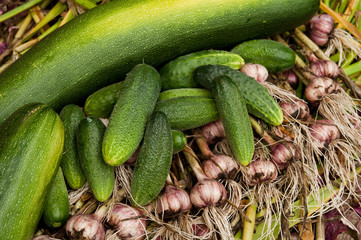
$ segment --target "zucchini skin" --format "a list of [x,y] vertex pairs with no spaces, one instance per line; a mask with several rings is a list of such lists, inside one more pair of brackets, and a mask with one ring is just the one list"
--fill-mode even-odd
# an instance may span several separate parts
[[85,116],[82,110],[79,106],[73,104],[69,104],[64,107],[61,111],[59,115],[64,124],[65,134],[64,151],[63,156],[61,162],[61,166],[66,180],[69,186],[73,189],[79,189],[85,184],[86,178],[81,166],[77,146],[76,131],[81,120],[85,118]]
[[251,162],[254,152],[254,148],[253,133],[246,106],[246,103],[236,85],[228,75],[220,75],[213,80],[212,92],[214,93],[216,105],[219,112],[230,148],[235,159],[245,166]]
[[308,21],[319,8],[319,0],[265,0],[261,2],[256,0],[115,0],[95,8],[77,17],[45,38],[7,69],[0,77],[0,110],[0,122],[4,121],[14,110],[30,102],[43,102],[57,110],[67,104],[76,102],[86,98],[91,93],[120,79],[137,64],[144,62],[157,67],[178,56],[201,50],[212,49],[220,49],[233,46],[243,41],[286,31],[294,28]]
[[208,89],[212,89],[213,79],[218,76],[225,75],[231,77],[232,81],[237,85],[238,89],[241,93],[246,102],[248,112],[270,124],[277,126],[283,123],[283,114],[282,110],[278,104],[265,88],[254,79],[241,72],[237,70],[232,69],[226,66],[216,65],[205,65],[197,68],[194,72],[194,76],[195,80]]
[[216,120],[219,119],[219,113],[218,113],[214,99],[205,98],[203,97],[185,96],[183,97],[179,97],[173,98],[158,102],[155,108],[155,110],[164,112],[167,116],[172,128],[173,129],[182,131],[199,127]]
[[143,206],[149,203],[156,198],[164,186],[166,178],[169,172],[171,164],[173,152],[173,148],[171,128],[168,120],[165,114],[156,110],[150,118],[147,124],[143,145],[141,147],[136,163],[131,185],[131,194],[135,205]]
[[58,170],[63,149],[64,137],[64,131],[63,124],[56,112],[49,107],[43,104],[28,104],[19,109],[0,125],[0,221],[0,239],[5,240],[24,240],[31,239],[35,231],[42,214],[46,197],[50,190],[53,181]]
[[115,179],[114,172],[114,168],[106,164],[103,159],[102,154],[102,142],[104,133],[106,128],[102,122],[98,118],[94,117],[88,117],[80,121],[77,132],[77,141],[78,151],[80,159],[81,165],[94,196],[98,201],[103,202],[109,198],[113,191],[114,183]]
[[146,64],[138,64],[129,72],[119,91],[119,96],[110,117],[108,126],[105,132],[102,147],[103,158],[106,163],[111,166],[118,166],[127,161],[136,150],[142,140],[147,120],[152,113],[159,96],[161,85],[160,76],[156,69]]
[[68,197],[68,193],[67,188],[61,167],[59,167],[58,171],[55,178],[50,191],[46,199],[43,215],[43,220],[49,227],[53,228],[57,228],[65,224],[69,217],[70,213],[70,205]]

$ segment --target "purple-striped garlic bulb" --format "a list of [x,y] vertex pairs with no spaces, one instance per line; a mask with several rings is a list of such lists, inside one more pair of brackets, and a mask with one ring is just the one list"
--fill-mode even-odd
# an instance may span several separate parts
[[271,155],[271,157],[274,163],[275,163],[279,170],[282,170],[287,167],[292,160],[296,161],[300,159],[300,155],[298,149],[292,143],[286,142],[284,143],[276,143],[278,144],[272,146]]
[[284,72],[283,73],[283,74],[286,80],[290,85],[293,89],[296,89],[298,86],[299,81],[297,76],[292,70],[288,70]]
[[328,146],[331,142],[335,140],[340,138],[341,136],[340,132],[337,126],[331,121],[326,119],[321,119],[323,120],[316,120],[315,123],[311,124],[309,127],[310,132],[314,141],[317,143],[319,148],[321,149]]
[[114,205],[107,219],[108,224],[115,230],[117,230],[117,235],[120,239],[129,240],[140,240],[145,239],[146,233],[146,220],[141,211],[135,208],[121,203],[119,203]]
[[319,77],[323,77],[336,78],[339,74],[339,69],[336,63],[330,60],[319,60],[315,62],[313,62],[310,64],[310,68],[313,73]]
[[254,186],[260,183],[268,182],[272,182],[273,181],[277,178],[278,174],[277,168],[275,164],[271,161],[263,160],[257,158],[245,167],[244,175],[246,184],[250,186]]
[[325,45],[328,41],[329,40],[329,36],[332,32],[334,28],[334,21],[333,17],[327,14],[322,14],[314,16],[307,25],[309,32],[309,38],[319,46],[321,46]]
[[85,214],[78,214],[80,215],[75,215],[73,216],[68,220],[65,228],[67,236],[71,239],[97,240],[105,240],[105,230],[102,223],[101,224],[101,219],[102,217],[96,214],[87,215]]
[[310,119],[311,115],[310,116],[310,111],[308,106],[304,101],[297,99],[292,102],[281,101],[279,104],[283,112],[284,116],[288,116],[299,120],[306,121]]
[[341,88],[339,84],[335,81],[330,78],[324,77],[320,78],[319,76],[318,78],[314,78],[306,88],[305,91],[305,95],[307,99],[312,106],[318,106],[320,102],[323,98],[325,96],[328,94],[336,94],[341,92]]
[[221,204],[225,202],[227,198],[227,192],[224,186],[219,182],[215,180],[211,179],[205,179],[201,181],[200,181],[192,188],[190,194],[191,203],[197,207],[202,208],[210,206],[216,206]]
[[228,156],[224,155],[214,155],[210,158],[202,161],[202,168],[206,176],[211,179],[223,179],[232,178],[237,172],[239,168],[239,167],[236,161],[232,158]]
[[192,227],[192,231],[195,236],[201,236],[199,237],[207,235],[210,231],[208,227],[204,224],[193,224]]
[[167,216],[171,216],[177,214],[188,211],[192,206],[189,195],[185,190],[181,189],[179,189],[171,185],[167,185],[164,192],[158,201],[156,210],[160,214],[164,214],[167,218]]
[[245,73],[247,75],[257,80],[258,82],[262,83],[266,81],[268,77],[268,71],[263,65],[259,64],[247,63],[241,68],[241,72]]
[[220,119],[219,120],[212,122],[201,127],[201,134],[206,141],[210,144],[213,144],[220,140],[225,139],[226,137],[223,125]]

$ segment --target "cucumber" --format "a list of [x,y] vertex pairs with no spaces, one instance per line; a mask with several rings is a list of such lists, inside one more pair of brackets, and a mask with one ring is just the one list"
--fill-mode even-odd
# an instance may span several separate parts
[[251,162],[254,152],[254,148],[253,133],[247,110],[246,103],[236,85],[228,75],[220,75],[215,78],[213,83],[212,90],[215,97],[215,102],[221,118],[229,145],[234,158],[239,161],[242,165],[246,166]]
[[206,89],[198,88],[181,88],[177,89],[172,89],[161,92],[159,96],[158,101],[161,101],[166,100],[172,98],[186,96],[195,96],[209,98],[213,98],[213,96],[211,92]]
[[117,81],[121,78],[137,64],[144,62],[153,66],[157,67],[176,57],[192,52],[209,49],[221,49],[234,46],[243,41],[286,31],[301,25],[308,21],[319,8],[320,0],[265,0],[261,2],[256,0],[114,0],[90,10],[74,19],[70,22],[49,35],[32,48],[4,72],[0,77],[0,122],[7,118],[14,110],[29,102],[43,102],[58,110],[64,105],[85,99],[88,95],[101,88]]
[[42,214],[46,198],[59,167],[60,159],[63,151],[64,137],[64,130],[63,125],[58,115],[49,107],[43,104],[36,103],[23,106],[15,112],[5,121],[0,126],[0,222],[0,240],[18,240],[31,239],[35,231]]
[[102,147],[103,157],[106,163],[111,166],[118,166],[125,162],[135,151],[139,145],[143,137],[146,121],[153,111],[160,92],[160,77],[158,72],[151,66],[144,64],[139,64],[133,68],[131,72],[129,72],[119,92],[119,97],[109,119],[109,123],[105,133]]
[[69,104],[64,107],[61,111],[59,115],[64,124],[65,134],[64,153],[61,161],[61,165],[67,184],[73,189],[79,189],[85,184],[86,178],[82,169],[79,158],[76,140],[76,133],[78,126],[80,122],[85,116],[82,110],[79,106],[73,104]]
[[186,88],[190,88],[198,86],[198,84],[193,78],[193,70],[199,66],[211,64],[218,65],[223,65],[228,66],[234,69],[238,69],[244,65],[244,60],[237,54],[231,53],[226,51],[214,50],[206,50],[204,51],[196,52],[181,56],[171,61],[164,66],[160,71],[161,78],[162,82],[162,89]]
[[85,112],[87,116],[94,116],[100,118],[107,118],[109,117],[118,97],[117,98],[117,94],[121,88],[122,82],[120,82],[105,87],[97,91],[89,96],[86,100],[84,107],[84,112]]
[[166,100],[158,102],[154,110],[163,111],[167,116],[172,128],[173,129],[182,131],[199,127],[216,120],[220,118],[215,104],[214,99],[211,99],[200,97],[187,96],[189,97],[179,97]]
[[49,227],[53,228],[57,228],[61,226],[66,223],[69,217],[70,213],[70,205],[68,197],[68,193],[65,181],[61,167],[59,167],[58,171],[55,178],[50,191],[46,198],[46,200],[43,215],[43,220]]
[[104,133],[106,128],[102,122],[98,118],[94,117],[89,117],[82,120],[79,124],[77,132],[77,142],[79,155],[81,162],[82,167],[86,176],[86,178],[95,197],[98,201],[103,202],[107,200],[111,196],[114,186],[115,177],[114,174],[114,168],[106,164],[103,159],[102,154],[102,142]]
[[137,159],[131,184],[131,195],[135,205],[143,206],[149,203],[156,198],[164,186],[166,178],[169,172],[171,164],[173,152],[172,136],[170,124],[165,114],[156,110],[151,116],[151,117],[147,124],[143,145],[142,145]]
[[247,63],[255,63],[260,64],[267,68],[270,73],[276,73],[285,71],[291,68],[295,65],[295,55],[294,51],[281,43],[272,40],[264,39],[257,39],[255,40],[247,41],[240,44],[233,48],[231,51],[238,54],[242,56]]
[[237,85],[238,89],[241,93],[246,102],[248,112],[257,117],[272,125],[279,126],[283,121],[283,113],[277,102],[273,98],[263,86],[256,81],[256,80],[237,70],[234,70],[228,67],[219,65],[205,65],[197,68],[194,72],[194,77],[200,84],[209,89],[212,87],[212,82],[215,77],[221,75],[228,75],[233,81]]
[[187,139],[183,132],[176,130],[172,130],[172,134],[173,148],[173,154],[177,153],[183,150],[186,145],[187,141]]

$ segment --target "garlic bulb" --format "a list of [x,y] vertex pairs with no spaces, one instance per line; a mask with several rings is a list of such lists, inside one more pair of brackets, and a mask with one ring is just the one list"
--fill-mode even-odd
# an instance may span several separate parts
[[202,208],[209,206],[216,206],[221,204],[226,200],[227,196],[227,192],[224,186],[219,182],[215,180],[211,179],[205,179],[201,181],[200,181],[192,188],[190,194],[191,203],[197,207]]
[[258,82],[262,83],[266,81],[268,77],[268,71],[263,65],[259,64],[247,63],[241,68],[241,72],[245,73],[247,75],[257,80]]
[[169,216],[180,213],[188,211],[192,206],[189,195],[185,190],[176,188],[176,187],[169,185],[167,185],[164,193],[160,198],[158,201],[157,206],[157,212],[160,213],[164,213],[165,216]]

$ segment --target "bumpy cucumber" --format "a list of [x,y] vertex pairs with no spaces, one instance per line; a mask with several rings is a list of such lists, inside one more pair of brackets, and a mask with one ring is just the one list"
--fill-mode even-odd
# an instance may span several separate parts
[[89,96],[86,100],[84,107],[84,112],[85,112],[87,116],[94,116],[100,118],[105,118],[109,117],[117,99],[117,94],[121,88],[122,82],[120,82],[105,87],[97,91]]
[[78,154],[76,139],[76,133],[79,123],[85,116],[82,110],[79,106],[73,104],[69,104],[62,109],[60,113],[60,117],[64,124],[65,134],[64,153],[61,162],[61,166],[66,180],[69,186],[74,189],[77,189],[83,186],[86,180],[84,173],[81,166]]
[[226,75],[222,75],[215,78],[213,83],[212,90],[215,97],[215,102],[221,118],[230,148],[235,159],[245,166],[251,162],[254,152],[254,146],[252,126],[251,126],[245,101],[237,87],[230,77]]
[[193,73],[194,69],[200,66],[205,65],[212,64],[225,65],[235,69],[239,69],[240,67],[244,65],[244,60],[237,54],[231,53],[226,51],[214,50],[207,50],[205,51],[195,52],[177,58],[171,61],[164,66],[160,71],[161,78],[162,82],[162,89],[185,88],[190,88],[195,87],[199,84],[193,79]]
[[53,228],[57,228],[65,224],[69,217],[70,210],[70,206],[68,197],[68,193],[65,181],[61,167],[60,166],[55,178],[50,191],[46,199],[43,215],[43,220],[49,227]]
[[187,140],[187,139],[183,132],[176,130],[172,130],[173,149],[173,154],[180,152],[186,146]]
[[192,129],[206,124],[216,120],[220,117],[219,116],[214,100],[202,97],[190,97],[179,97],[166,100],[158,102],[154,110],[163,111],[167,116],[171,125],[172,129],[179,130],[184,131],[182,130]]
[[286,31],[303,24],[310,19],[319,8],[320,0],[263,0],[260,4],[260,0],[114,0],[90,10],[74,19],[42,40],[5,71],[0,77],[0,123],[17,108],[29,102],[45,102],[57,110],[66,104],[77,102],[100,88],[118,81],[137,64],[144,62],[157,67],[178,56],[197,51],[209,49],[221,49],[234,46],[243,41]]
[[98,118],[94,117],[89,117],[82,120],[79,124],[77,132],[77,142],[79,155],[81,162],[82,167],[94,196],[98,201],[102,202],[107,200],[111,195],[113,190],[115,177],[114,176],[114,168],[106,164],[103,159],[102,154],[102,144],[103,136],[105,131],[105,127],[103,123]]
[[247,63],[255,63],[260,64],[266,67],[269,72],[273,73],[282,72],[293,67],[295,63],[295,53],[291,49],[280,43],[272,40],[262,39],[253,40],[244,42],[238,45],[231,50],[234,53],[241,55]]
[[206,89],[200,88],[181,88],[177,89],[172,89],[161,92],[159,96],[158,101],[161,101],[166,100],[171,98],[187,96],[195,96],[209,98],[213,98],[213,96],[211,92]]
[[155,110],[147,124],[143,145],[141,147],[137,160],[131,185],[131,194],[135,203],[142,206],[151,202],[159,194],[163,187],[171,165],[173,150],[171,127],[165,114]]
[[228,75],[233,81],[237,86],[243,97],[245,99],[248,111],[253,115],[260,118],[265,121],[271,124],[276,126],[280,125],[283,121],[283,113],[277,102],[273,98],[263,86],[256,81],[256,80],[237,70],[232,69],[228,67],[219,65],[205,65],[197,68],[194,73],[194,77],[200,84],[209,89],[211,88],[213,79],[220,75]]
[[31,239],[35,231],[43,211],[45,201],[59,167],[60,159],[63,152],[64,136],[64,127],[57,113],[47,106],[42,104],[28,104],[18,110],[0,125],[0,224],[0,240],[20,240]]
[[112,166],[118,166],[125,162],[135,151],[143,137],[146,122],[153,110],[160,92],[160,77],[158,72],[151,66],[144,64],[139,64],[129,72],[119,92],[119,97],[110,117],[108,126],[105,132],[102,149],[104,159],[106,163]]

